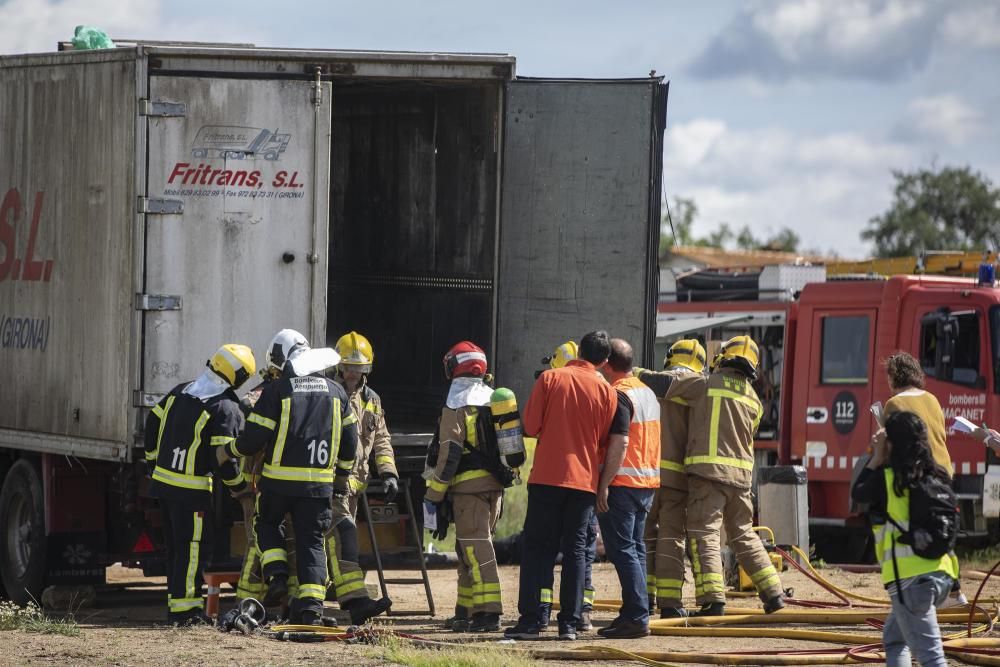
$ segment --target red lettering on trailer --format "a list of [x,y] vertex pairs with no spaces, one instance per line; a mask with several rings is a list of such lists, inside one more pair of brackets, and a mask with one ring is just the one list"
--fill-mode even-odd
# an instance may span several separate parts
[[0,244],[4,249],[3,260],[0,264],[0,282],[6,279],[17,280],[50,282],[54,260],[43,260],[35,259],[35,249],[44,195],[41,191],[36,193],[31,214],[26,252],[23,261],[16,257],[16,222],[21,218],[22,206],[21,196],[17,188],[11,188],[5,195],[0,206]]

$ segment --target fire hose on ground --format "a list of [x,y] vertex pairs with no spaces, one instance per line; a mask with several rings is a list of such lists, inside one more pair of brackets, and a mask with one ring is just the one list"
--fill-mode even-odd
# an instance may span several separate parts
[[[610,646],[590,645],[556,649],[534,648],[517,649],[537,659],[564,660],[627,660],[649,665],[665,666],[673,663],[787,665],[851,664],[885,662],[880,636],[860,633],[766,626],[796,624],[823,624],[837,626],[864,625],[880,630],[889,612],[890,600],[861,595],[839,587],[824,577],[812,566],[806,553],[794,545],[792,551],[801,558],[803,565],[787,552],[775,546],[776,553],[811,580],[837,597],[837,601],[821,602],[790,599],[790,604],[806,608],[790,608],[766,615],[758,608],[731,608],[726,616],[650,620],[651,634],[656,636],[762,638],[822,642],[841,645],[836,648],[774,651],[740,651],[724,653],[703,653],[668,651],[630,651]],[[965,631],[943,636],[945,654],[968,664],[1000,666],[1000,639],[973,637],[992,630],[996,618],[978,605],[998,601],[980,597],[987,582],[1000,566],[999,561],[983,578],[971,604],[937,611],[938,623],[966,625]],[[469,642],[459,643],[433,640],[384,628],[355,628],[279,625],[270,628],[265,635],[281,641],[318,642],[378,643],[382,637],[394,637],[430,649],[469,647]],[[622,602],[615,600],[596,600],[593,606],[596,610],[617,611]],[[252,625],[237,619],[238,630]],[[257,613],[252,604],[247,610]],[[852,599],[865,604],[855,605]]]

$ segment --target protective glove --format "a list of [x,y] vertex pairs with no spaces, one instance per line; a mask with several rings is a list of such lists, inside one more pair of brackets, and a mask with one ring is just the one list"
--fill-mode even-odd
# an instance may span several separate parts
[[436,504],[437,524],[437,528],[432,534],[435,540],[442,541],[447,537],[449,526],[453,519],[453,509],[450,500],[445,500]]
[[393,475],[387,474],[382,476],[382,484],[384,489],[386,502],[394,502],[399,490],[398,479]]
[[342,497],[348,495],[349,491],[349,474],[336,474],[334,479],[333,490],[333,495],[337,497]]

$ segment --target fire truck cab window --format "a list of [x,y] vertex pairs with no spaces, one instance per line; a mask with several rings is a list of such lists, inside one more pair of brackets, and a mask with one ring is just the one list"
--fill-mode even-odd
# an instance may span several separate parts
[[822,337],[821,384],[867,384],[868,378],[870,319],[862,314],[850,316],[828,316],[823,318]]
[[[953,364],[949,366],[938,366],[936,362],[938,341],[938,328],[934,322],[926,322],[921,326],[920,347],[920,362],[926,375],[936,379],[970,386],[978,383],[980,376],[980,333],[978,312],[973,311],[950,314],[957,326],[954,336]],[[939,377],[939,368],[949,376]],[[995,323],[997,318],[994,313],[993,318]]]
[[1000,394],[1000,307],[994,306],[990,311],[990,331],[992,347],[992,365],[994,372],[994,393]]

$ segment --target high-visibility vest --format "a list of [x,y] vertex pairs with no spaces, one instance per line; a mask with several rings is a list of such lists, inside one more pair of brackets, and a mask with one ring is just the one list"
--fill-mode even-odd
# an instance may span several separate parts
[[899,542],[903,532],[909,529],[909,490],[905,489],[902,495],[896,495],[893,485],[894,473],[890,467],[884,469],[887,502],[886,513],[901,529],[889,521],[883,524],[873,524],[876,557],[881,567],[881,580],[884,585],[892,583],[898,579],[904,579],[940,571],[958,579],[957,559],[950,552],[938,559],[929,559],[916,555],[910,546]]
[[613,480],[611,485],[637,488],[658,488],[660,484],[660,458],[661,442],[660,405],[655,393],[637,378],[630,376],[614,382],[614,388],[624,393],[632,403],[633,409],[625,458],[619,472]]

